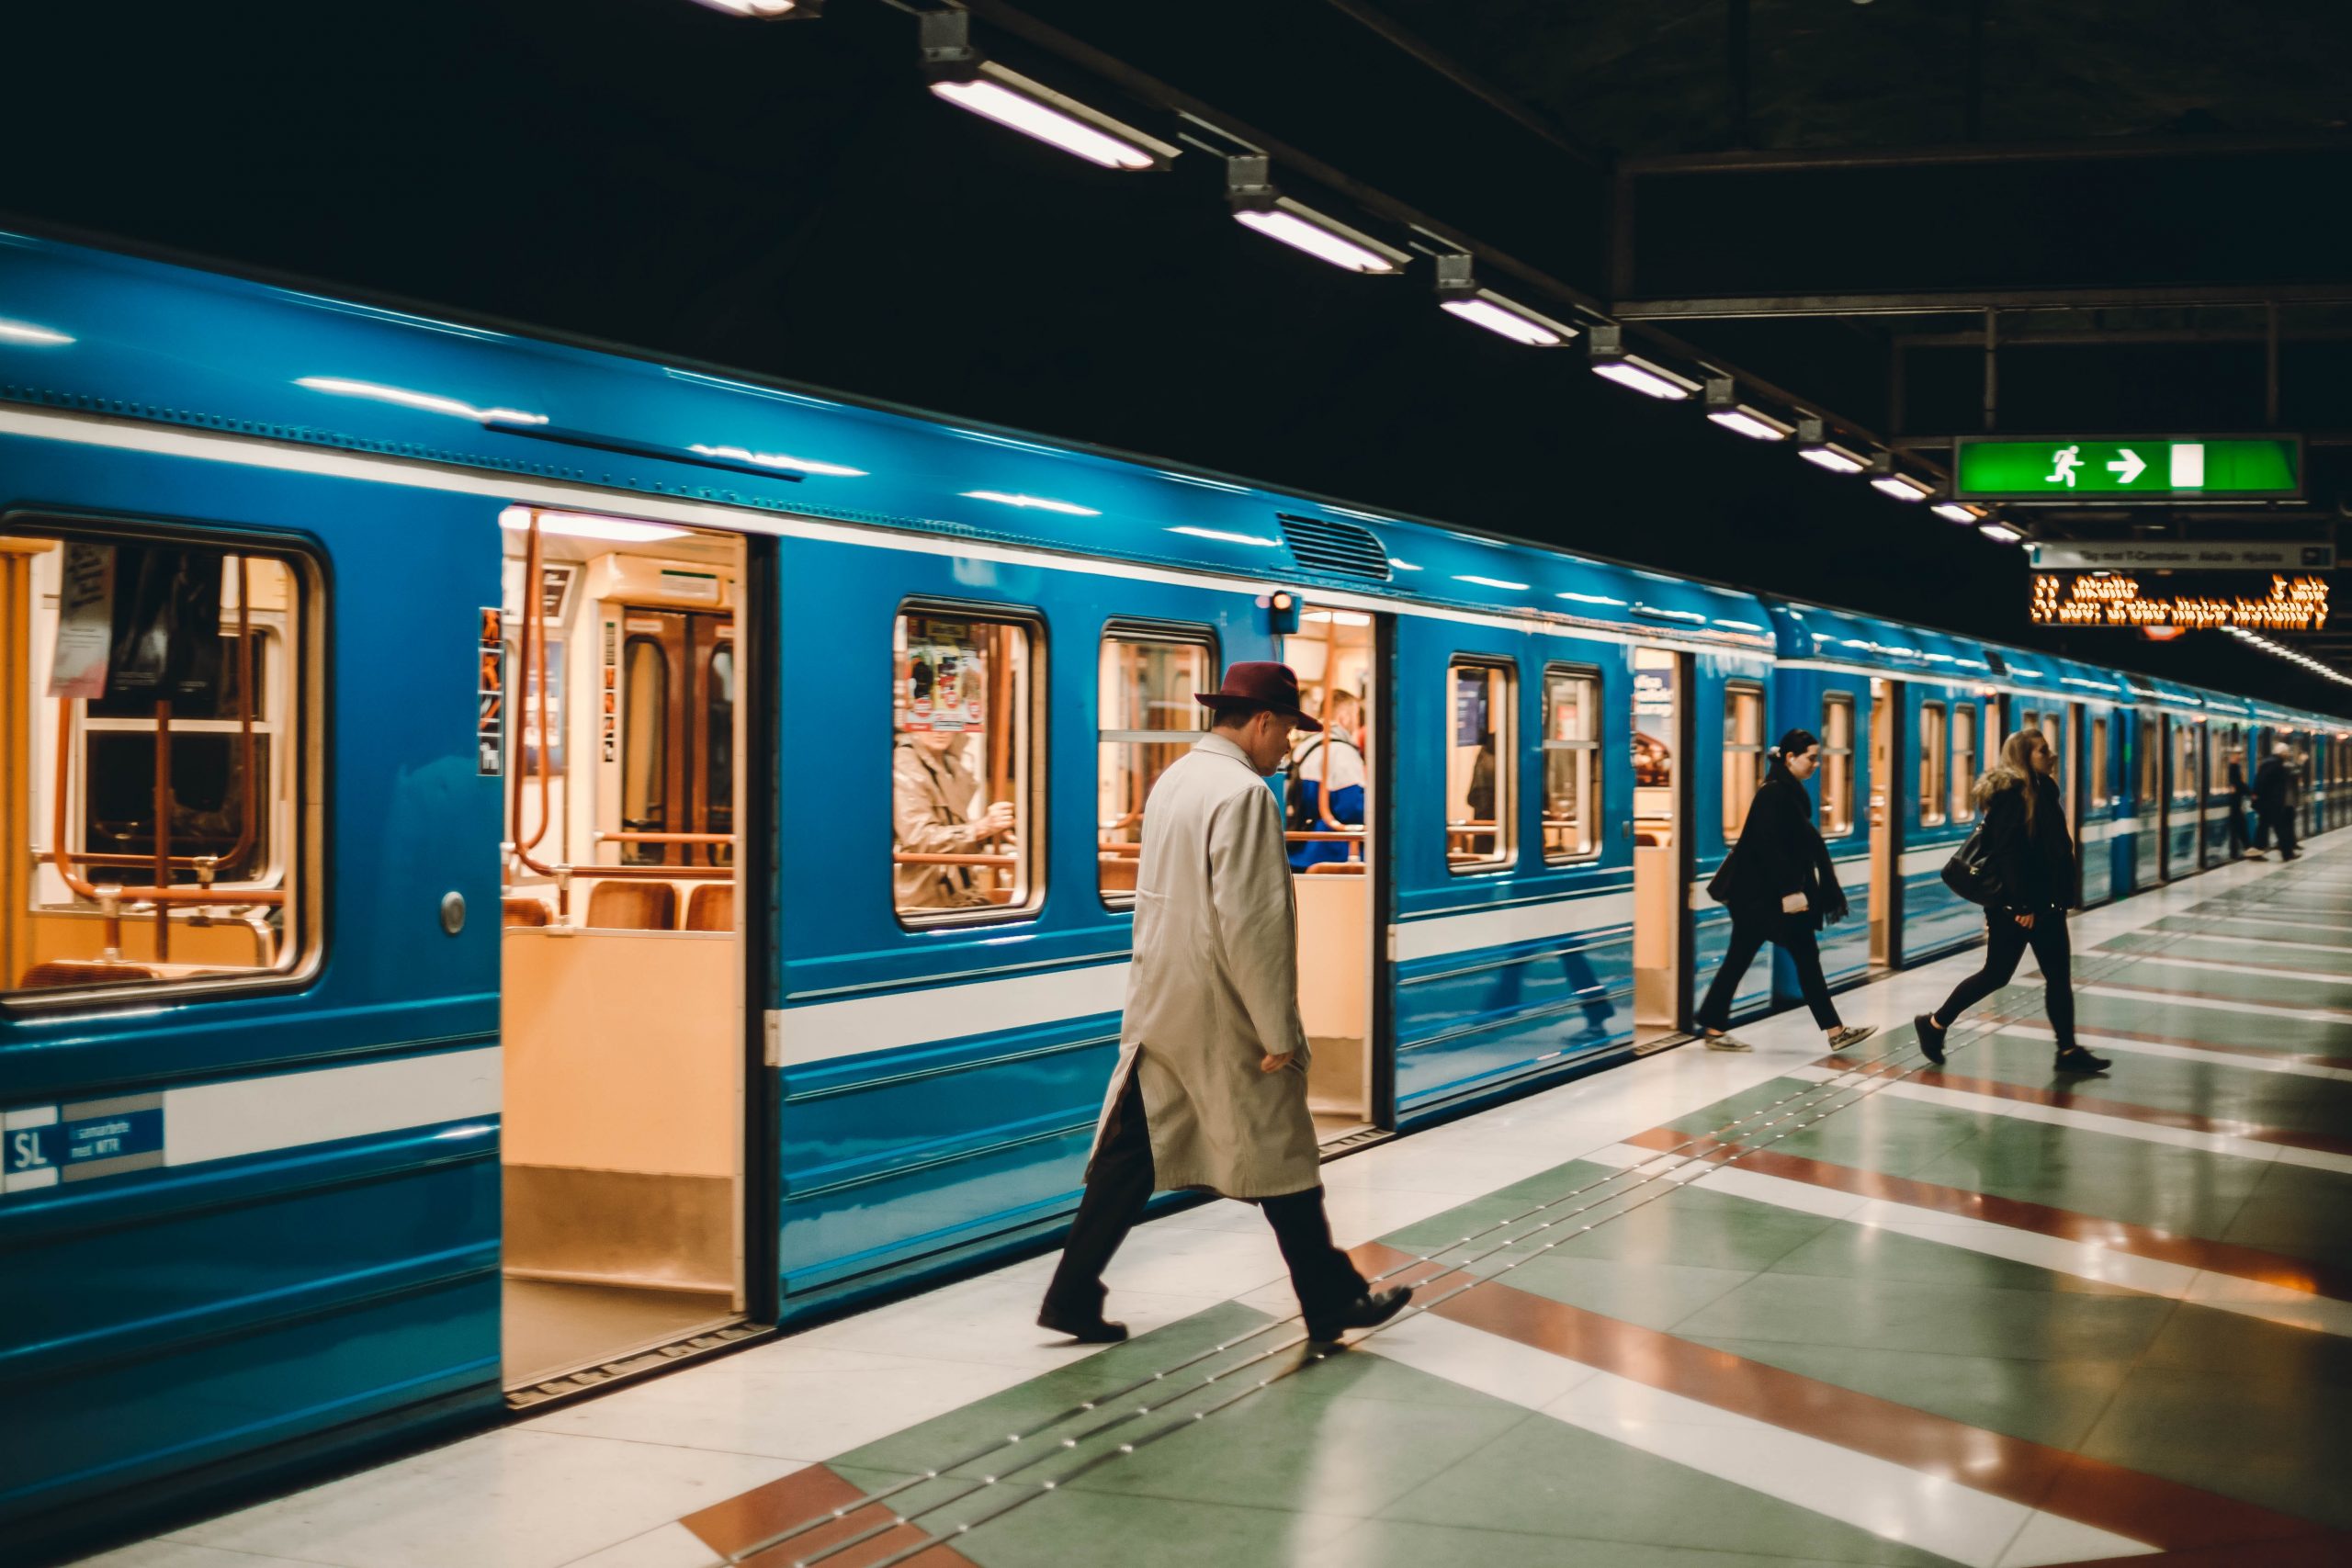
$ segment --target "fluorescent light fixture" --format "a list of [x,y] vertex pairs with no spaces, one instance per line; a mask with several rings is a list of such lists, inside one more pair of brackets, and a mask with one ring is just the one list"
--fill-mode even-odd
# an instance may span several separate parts
[[1453,580],[1464,583],[1500,590],[1517,592],[1528,590],[1531,584],[1469,574],[1456,574]]
[[1303,618],[1309,622],[1332,624],[1340,626],[1363,627],[1372,625],[1372,616],[1357,611],[1306,610]]
[[775,20],[788,17],[809,19],[821,11],[823,0],[698,0],[705,6],[728,14],[760,20]]
[[1796,432],[1800,457],[1828,471],[1842,474],[1860,474],[1869,467],[1867,460],[1857,451],[1826,440],[1824,422],[1818,418],[1805,417],[1799,420]]
[[1282,540],[1221,530],[1188,525],[1169,527],[1168,532],[1196,537],[1242,545],[1269,547],[1281,547]]
[[498,407],[480,408],[454,398],[342,378],[307,377],[298,378],[295,384],[317,391],[383,401],[409,408],[469,419],[477,423],[548,424],[548,415]]
[[1279,193],[1271,183],[1269,158],[1261,154],[1228,157],[1227,197],[1237,220],[1267,236],[1343,269],[1372,275],[1398,275],[1409,259],[1408,254],[1351,226]]
[[2008,524],[1998,520],[1980,525],[1979,531],[1985,537],[2000,543],[2013,544],[2020,542],[2024,536],[2020,531]]
[[1530,347],[1561,347],[1576,335],[1575,328],[1478,285],[1474,276],[1472,257],[1464,254],[1447,254],[1435,257],[1437,292],[1442,309],[1497,334]]
[[1099,510],[1056,500],[1022,494],[983,490],[961,492],[962,496],[1021,508],[1036,509],[1073,515],[1087,516],[1102,515]]
[[1972,525],[1979,524],[1985,514],[1982,509],[1950,501],[1940,501],[1931,506],[1930,511],[1939,517],[1958,525]]
[[1871,488],[1891,498],[1906,502],[1918,502],[1934,493],[1934,487],[1907,474],[1895,471],[1884,466],[1888,460],[1882,458],[1880,463],[1884,471],[1874,472],[1869,482]]
[[688,530],[601,515],[541,510],[514,505],[502,510],[499,525],[507,531],[526,532],[536,513],[542,534],[618,543],[648,543],[686,536]]
[[0,343],[38,346],[57,346],[69,345],[78,341],[71,335],[22,321],[0,319]]
[[1102,167],[1128,172],[1166,168],[1182,150],[983,56],[970,41],[970,14],[960,10],[937,10],[919,15],[919,36],[931,92],[942,99]]
[[693,444],[689,449],[702,456],[722,458],[785,470],[823,476],[865,477],[867,471],[835,464],[779,454],[755,452],[741,446]]
[[1789,438],[1795,426],[1737,400],[1736,384],[1730,378],[1711,378],[1705,385],[1706,419],[1749,439],[1778,442]]
[[1590,368],[1597,375],[1647,396],[1665,400],[1685,400],[1700,389],[1700,383],[1657,363],[1624,352],[1622,328],[1613,322],[1595,326],[1589,336]]

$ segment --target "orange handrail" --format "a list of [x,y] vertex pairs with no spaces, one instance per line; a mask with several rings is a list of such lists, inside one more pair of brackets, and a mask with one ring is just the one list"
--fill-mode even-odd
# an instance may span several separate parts
[[730,846],[735,842],[734,835],[725,833],[612,831],[599,829],[593,835],[596,840],[629,843]]
[[1008,854],[974,854],[894,852],[893,863],[900,864],[980,866],[1011,868],[1018,863],[1017,856]]
[[[535,860],[530,852],[545,835],[550,813],[550,782],[546,763],[549,739],[545,724],[546,685],[544,632],[537,615],[542,541],[537,510],[529,512],[520,608],[523,619],[518,634],[517,664],[523,667],[526,681],[535,669],[540,722],[538,768],[529,770],[527,750],[521,744],[523,715],[514,701],[514,682],[510,679],[503,697],[507,705],[514,739],[515,763],[511,784],[510,804],[514,857],[527,869],[545,877],[556,875],[556,868]],[[523,832],[526,771],[536,771],[540,781],[540,821],[537,831],[526,840]],[[559,884],[559,915],[564,913],[569,889]],[[536,648],[537,664],[532,664]]]

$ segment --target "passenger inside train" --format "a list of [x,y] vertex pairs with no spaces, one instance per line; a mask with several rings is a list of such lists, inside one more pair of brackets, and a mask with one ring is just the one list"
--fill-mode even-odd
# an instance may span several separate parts
[[736,1319],[744,1307],[740,1231],[744,1019],[738,900],[740,537],[643,523],[517,507],[505,512],[503,603],[485,621],[483,684],[514,699],[511,722],[486,737],[483,767],[506,773],[503,968],[505,1361],[509,1387],[538,1385]]

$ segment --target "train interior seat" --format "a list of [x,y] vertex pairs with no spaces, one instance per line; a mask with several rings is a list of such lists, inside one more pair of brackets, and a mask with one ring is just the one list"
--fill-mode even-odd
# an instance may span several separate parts
[[[1363,716],[1377,708],[1371,684],[1377,666],[1374,622],[1368,614],[1308,606],[1303,610],[1299,631],[1282,639],[1282,657],[1299,675],[1305,702],[1320,720],[1343,726],[1365,761],[1364,808],[1343,818],[1320,800],[1315,826],[1293,831],[1293,849],[1310,843],[1333,846],[1320,852],[1344,857],[1311,861],[1293,877],[1298,920],[1299,1006],[1309,1044],[1308,1097],[1319,1137],[1328,1146],[1374,1125],[1372,1003],[1375,937],[1371,880],[1363,874],[1373,850],[1367,835],[1351,840],[1299,837],[1302,833],[1365,832],[1374,779],[1374,741]],[[1301,756],[1316,738],[1301,736],[1293,757]],[[1332,747],[1328,731],[1317,751]]]
[[[566,535],[561,514],[538,513],[539,628],[521,624],[532,536],[509,524],[503,637],[516,705],[508,741],[510,871],[502,977],[506,1382],[524,1388],[667,1344],[741,1315],[743,976],[735,927],[733,626],[740,544],[727,536],[691,534],[638,544]],[[544,698],[536,673],[543,637],[548,676]]]
[[37,963],[25,972],[17,984],[21,989],[62,988],[77,987],[153,981],[159,977],[158,971],[146,965],[119,962],[51,959]]

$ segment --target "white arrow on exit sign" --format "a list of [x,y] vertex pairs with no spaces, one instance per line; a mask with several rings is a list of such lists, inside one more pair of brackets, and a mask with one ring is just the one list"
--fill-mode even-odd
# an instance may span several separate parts
[[2105,465],[2111,471],[2120,475],[2120,483],[2126,485],[2132,483],[2145,469],[2148,465],[2132,448],[2120,448],[2119,458]]

